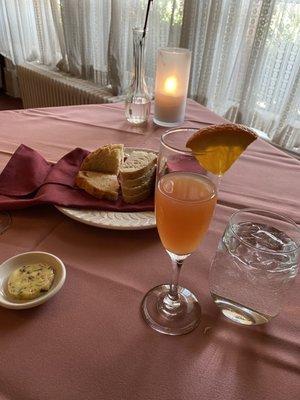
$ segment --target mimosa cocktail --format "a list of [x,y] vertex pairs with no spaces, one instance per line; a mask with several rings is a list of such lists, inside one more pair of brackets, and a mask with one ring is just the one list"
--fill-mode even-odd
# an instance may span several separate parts
[[162,177],[158,183],[155,196],[155,208],[158,232],[163,245],[165,249],[178,255],[190,254],[195,250],[205,235],[212,217],[216,201],[215,187],[210,180],[203,176],[194,173],[178,172],[173,172]]
[[171,259],[173,272],[171,283],[160,285],[150,290],[144,298],[142,305],[142,314],[146,322],[154,329],[162,333],[170,335],[180,335],[190,332],[199,324],[201,315],[201,308],[195,295],[189,290],[178,285],[179,274],[184,261],[197,247],[203,239],[209,226],[216,202],[216,187],[210,179],[211,175],[197,162],[191,150],[187,149],[185,145],[190,136],[197,131],[196,129],[182,128],[170,130],[162,135],[158,161],[155,197],[155,207],[157,228],[163,245]]

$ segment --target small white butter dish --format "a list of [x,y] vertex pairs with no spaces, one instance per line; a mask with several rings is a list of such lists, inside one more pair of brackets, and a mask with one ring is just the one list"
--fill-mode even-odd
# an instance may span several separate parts
[[[56,294],[62,287],[65,281],[66,275],[66,270],[62,261],[57,257],[49,253],[43,252],[35,251],[20,254],[10,258],[0,265],[0,306],[12,309],[25,309],[37,306],[45,302]],[[38,297],[30,300],[19,300],[10,295],[8,291],[8,281],[10,276],[13,271],[24,265],[34,264],[37,263],[42,263],[50,265],[54,269],[55,273],[54,280],[49,290]]]

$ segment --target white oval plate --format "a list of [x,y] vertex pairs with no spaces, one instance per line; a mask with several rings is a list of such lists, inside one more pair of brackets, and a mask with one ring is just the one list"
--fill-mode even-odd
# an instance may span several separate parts
[[[134,230],[151,229],[156,227],[155,213],[150,211],[146,212],[118,212],[112,211],[90,210],[85,209],[71,208],[56,206],[58,210],[70,218],[85,224],[101,228],[120,230]],[[130,155],[132,151],[138,150],[156,153],[154,150],[138,148],[125,147],[125,154],[126,156]]]
[[79,209],[75,209],[60,207],[56,206],[57,209],[70,218],[85,224],[97,227],[109,229],[122,230],[138,230],[155,228],[156,226],[155,216],[154,212],[116,212],[93,210]]
[[[45,302],[55,295],[61,288],[65,282],[66,272],[63,262],[57,257],[49,253],[36,251],[34,252],[29,252],[20,254],[10,258],[0,265],[0,306],[12,309],[25,309],[37,306]],[[55,275],[53,283],[50,289],[39,297],[29,300],[21,300],[15,299],[8,293],[7,286],[9,277],[12,272],[23,265],[37,263],[39,262],[51,265],[55,271]]]

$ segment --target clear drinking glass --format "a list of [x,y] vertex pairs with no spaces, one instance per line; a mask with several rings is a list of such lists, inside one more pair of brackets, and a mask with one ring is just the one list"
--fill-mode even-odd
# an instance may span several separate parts
[[213,300],[227,318],[237,323],[247,325],[265,324],[278,314],[288,291],[297,274],[300,242],[300,228],[290,219],[272,212],[254,209],[244,209],[232,215],[221,239],[210,270],[210,289]]
[[214,210],[216,202],[216,187],[213,182],[216,178],[201,167],[190,151],[184,146],[188,139],[197,129],[180,128],[170,130],[162,135],[157,170],[155,198],[155,212],[158,232],[163,245],[171,259],[173,272],[171,283],[158,286],[149,291],[144,298],[142,304],[142,313],[145,320],[152,328],[162,333],[173,335],[179,335],[187,333],[194,329],[200,321],[201,309],[196,297],[191,291],[178,285],[179,274],[184,261],[188,257],[193,253],[203,239],[209,226]]

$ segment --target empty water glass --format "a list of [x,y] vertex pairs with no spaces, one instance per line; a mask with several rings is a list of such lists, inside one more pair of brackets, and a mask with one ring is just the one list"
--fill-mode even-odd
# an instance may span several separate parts
[[239,324],[250,325],[262,324],[269,321],[279,313],[287,293],[297,274],[300,242],[300,230],[296,223],[290,219],[272,212],[254,209],[244,209],[232,215],[221,239],[210,269],[210,289],[213,300],[227,318]]

